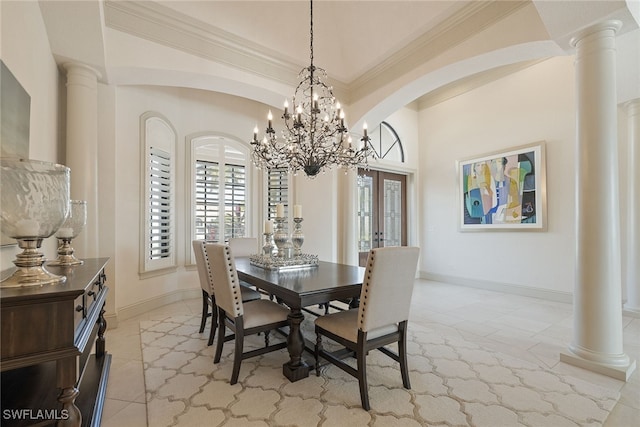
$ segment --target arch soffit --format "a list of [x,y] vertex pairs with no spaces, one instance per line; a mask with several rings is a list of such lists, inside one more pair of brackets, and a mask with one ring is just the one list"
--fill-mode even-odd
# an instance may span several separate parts
[[499,49],[453,63],[416,77],[412,80],[398,83],[392,88],[382,88],[378,91],[371,93],[366,97],[349,106],[351,117],[356,119],[350,127],[359,129],[365,120],[369,123],[379,123],[390,115],[421,97],[452,83],[503,67],[524,62],[540,60],[555,56],[561,56],[566,54],[553,41],[535,41]]

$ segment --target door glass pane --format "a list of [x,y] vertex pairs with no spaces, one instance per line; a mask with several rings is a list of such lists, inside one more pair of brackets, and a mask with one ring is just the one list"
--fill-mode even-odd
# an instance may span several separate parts
[[402,186],[401,182],[396,180],[383,179],[384,193],[384,245],[380,246],[400,246],[402,242]]
[[358,186],[358,222],[358,252],[364,252],[369,251],[372,247],[372,240],[373,199],[373,177],[365,175],[360,175],[357,180]]

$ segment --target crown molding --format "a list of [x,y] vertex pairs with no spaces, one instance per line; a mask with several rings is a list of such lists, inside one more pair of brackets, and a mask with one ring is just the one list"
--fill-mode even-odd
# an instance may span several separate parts
[[[296,86],[301,66],[287,59],[275,51],[171,9],[156,2],[107,0],[104,4],[105,23],[107,27],[215,62],[224,64],[292,87]],[[335,94],[347,104],[366,95],[371,91],[397,78],[466,40],[529,4],[530,0],[505,1],[501,0],[471,1],[458,12],[363,74],[349,84],[329,78]]]
[[272,51],[233,34],[202,22],[155,2],[137,1],[118,1],[110,0],[104,2],[105,23],[107,27],[206,59],[234,67],[275,81],[294,86],[301,66],[281,57],[276,51]]
[[401,76],[449,50],[532,3],[528,0],[507,1],[499,0],[491,0],[487,1],[471,1],[459,11],[433,28],[362,75],[349,85],[350,93],[350,98],[352,102],[365,96],[373,89],[377,88]]

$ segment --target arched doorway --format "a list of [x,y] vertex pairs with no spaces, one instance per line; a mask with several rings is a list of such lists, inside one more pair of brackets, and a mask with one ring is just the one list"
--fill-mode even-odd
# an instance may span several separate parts
[[[371,170],[359,169],[357,181],[357,217],[359,265],[364,267],[369,251],[374,248],[389,246],[402,246],[407,244],[407,206],[406,175],[379,170]],[[395,130],[387,122],[382,122],[371,134],[371,146],[378,158],[396,161],[404,163],[404,150],[401,142]]]

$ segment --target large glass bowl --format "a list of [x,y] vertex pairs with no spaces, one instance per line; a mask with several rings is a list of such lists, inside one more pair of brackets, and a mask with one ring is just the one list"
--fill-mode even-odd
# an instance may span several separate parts
[[16,272],[10,277],[0,282],[0,287],[32,286],[65,282],[66,277],[51,274],[43,268],[44,257],[39,251],[43,239],[51,236],[58,230],[65,220],[69,212],[70,190],[70,169],[62,165],[39,161],[13,158],[0,158],[0,182],[2,183],[0,191],[0,229],[2,233],[17,240],[19,247],[24,251],[13,261],[17,268]]

